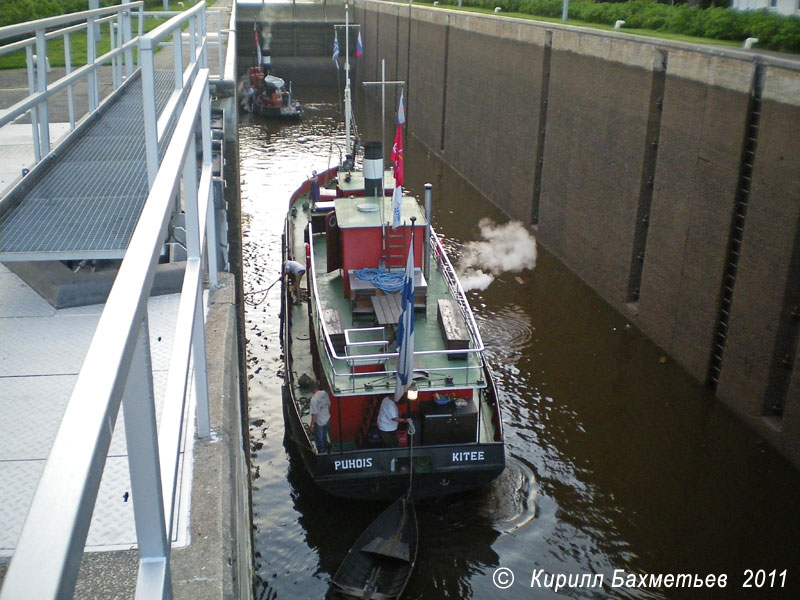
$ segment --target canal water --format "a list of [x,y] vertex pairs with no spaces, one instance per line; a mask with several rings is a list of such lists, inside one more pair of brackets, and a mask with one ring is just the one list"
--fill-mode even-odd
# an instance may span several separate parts
[[[484,290],[469,293],[503,400],[508,469],[492,486],[471,494],[418,507],[421,540],[417,564],[404,599],[692,598],[800,598],[800,474],[726,410],[674,363],[540,246],[536,268],[500,275]],[[337,162],[344,143],[340,104],[335,90],[296,87],[295,94],[305,102],[305,116],[300,123],[279,123],[241,114],[239,124],[244,282],[249,301],[245,315],[256,574],[255,594],[258,599],[322,599],[331,577],[356,537],[385,507],[380,503],[346,501],[325,495],[310,481],[300,458],[285,439],[281,405],[282,357],[279,335],[280,285],[267,289],[280,275],[282,225],[289,196],[304,178]],[[480,239],[479,219],[486,216],[501,224],[509,219],[410,136],[406,148],[407,188],[420,196],[427,180],[434,184],[434,225],[456,258],[466,243]],[[361,99],[359,121],[379,123],[378,109]],[[702,587],[674,587],[669,577],[688,574]]]

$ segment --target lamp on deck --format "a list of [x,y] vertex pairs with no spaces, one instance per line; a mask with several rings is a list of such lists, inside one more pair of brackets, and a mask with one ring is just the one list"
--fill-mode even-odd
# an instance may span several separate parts
[[412,383],[409,387],[407,391],[407,397],[409,401],[413,401],[417,400],[418,396],[418,391],[416,385],[416,383]]

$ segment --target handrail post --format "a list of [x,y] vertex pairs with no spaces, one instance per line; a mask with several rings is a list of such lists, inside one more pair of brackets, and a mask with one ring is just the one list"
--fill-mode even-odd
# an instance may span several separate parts
[[[217,252],[218,246],[216,223],[216,204],[212,191],[208,197],[208,205],[206,209],[206,250],[208,261],[208,271],[211,288],[216,288],[219,284],[218,274],[219,268]],[[201,103],[201,120],[203,165],[210,169],[212,160],[211,137],[210,104],[209,94],[205,93]],[[220,149],[224,151],[224,140]]]
[[[146,311],[140,328],[123,396],[123,409],[137,540],[140,554],[140,569],[137,584],[137,597],[144,597],[143,590],[161,590],[160,598],[171,597],[171,581],[169,565],[170,545],[166,531],[158,442],[153,386],[148,320]],[[163,562],[165,569],[146,569],[141,565],[154,561]]]
[[208,68],[208,54],[207,56],[208,36],[207,9],[205,8],[199,13],[198,18],[201,39],[206,43],[202,43],[201,50],[200,64],[201,68]]
[[[127,8],[122,13],[122,41],[124,45],[132,40],[132,20],[131,9]],[[129,48],[125,53],[124,64],[125,62],[125,72],[126,78],[130,78],[132,76],[134,68],[133,61],[133,49]],[[122,4],[126,5],[130,3],[130,0],[122,0]]]
[[[74,85],[70,84],[67,90],[68,98],[68,110],[69,114],[70,130],[74,130],[76,126],[75,120],[74,99]],[[64,38],[65,71],[68,76],[72,71],[71,41],[70,34],[66,33]]]
[[[37,92],[42,93],[47,91],[47,49],[44,28],[37,28],[36,33],[37,67]],[[38,133],[40,141],[40,146],[44,155],[48,154],[50,150],[49,117],[49,107],[47,102],[40,102],[36,108],[39,125],[39,129]]]
[[[190,292],[195,294],[195,314],[192,338],[192,352],[194,359],[194,385],[196,401],[198,435],[201,439],[210,437],[210,420],[208,402],[208,388],[205,331],[202,284]],[[203,253],[200,230],[205,224],[201,224],[199,218],[197,169],[195,160],[188,158],[185,162],[183,172],[187,251],[188,261],[196,261],[202,265]],[[196,137],[192,134],[189,145],[190,151],[194,152]],[[209,95],[206,88],[204,98]]]
[[195,306],[194,332],[192,338],[192,347],[194,383],[196,402],[197,436],[202,439],[209,439],[211,435],[207,367],[206,342],[204,313],[203,290],[201,285],[197,292],[198,296]]
[[217,18],[217,28],[218,34],[217,39],[217,43],[219,67],[219,79],[224,80],[224,71],[225,67],[223,57],[223,30],[222,11],[220,10],[216,12]]
[[[96,62],[96,47],[95,20],[93,16],[87,18],[87,64],[94,65]],[[92,69],[88,76],[88,84],[89,106],[90,112],[95,111],[99,105],[99,97],[97,73],[96,69]]]
[[197,39],[198,31],[197,22],[196,18],[192,18],[189,23],[189,44],[190,50],[189,54],[190,58],[190,64],[195,62],[197,53]]
[[[112,67],[112,82],[114,89],[118,89],[121,84],[121,68],[120,61],[121,57],[115,55],[112,59],[111,69]],[[121,38],[121,32],[115,21],[109,21],[109,33],[110,49],[117,49],[117,39],[119,35]],[[117,18],[119,21],[119,14]]]
[[[32,127],[32,138],[34,149],[34,155],[36,164],[42,160],[42,150],[40,144],[39,127],[38,110],[33,108],[30,112]],[[36,93],[36,83],[34,66],[33,61],[33,51],[31,46],[26,46],[26,59],[29,94],[32,95]]]
[[144,119],[146,157],[148,180],[148,188],[151,189],[159,168],[158,151],[158,145],[157,116],[155,98],[155,82],[154,49],[149,38],[145,37],[140,42],[140,60],[142,68],[143,109]]
[[[182,45],[182,31],[180,27],[175,29],[173,36],[174,72],[174,91],[180,91],[183,89],[183,68]],[[190,62],[193,60],[190,56]]]

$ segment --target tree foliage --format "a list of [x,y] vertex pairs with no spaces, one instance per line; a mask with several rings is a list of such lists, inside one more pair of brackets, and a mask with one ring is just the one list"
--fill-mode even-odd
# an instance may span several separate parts
[[[687,3],[671,5],[659,3],[654,0],[632,0],[624,2],[596,2],[589,0],[571,0],[569,4],[569,17],[576,20],[613,26],[617,20],[624,20],[626,28],[651,30],[719,40],[741,41],[749,37],[759,38],[757,47],[786,52],[800,53],[800,17],[784,16],[767,11],[740,11],[712,5],[716,0],[707,0],[708,8],[702,8],[699,1],[694,7]],[[514,12],[553,18],[562,17],[563,0],[462,0],[462,4],[491,10],[499,6],[505,12]],[[440,0],[440,4],[457,5],[459,0]]]

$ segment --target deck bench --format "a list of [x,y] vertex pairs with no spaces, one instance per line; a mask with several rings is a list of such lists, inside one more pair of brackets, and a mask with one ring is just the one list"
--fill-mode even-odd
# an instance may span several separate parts
[[337,355],[344,356],[345,352],[345,341],[344,328],[341,315],[338,309],[322,309],[322,317],[334,348]]
[[[469,348],[470,336],[469,331],[458,304],[455,300],[449,299],[438,299],[438,318],[445,344],[446,350],[463,349]],[[467,354],[448,354],[448,360],[462,360],[466,359]]]

